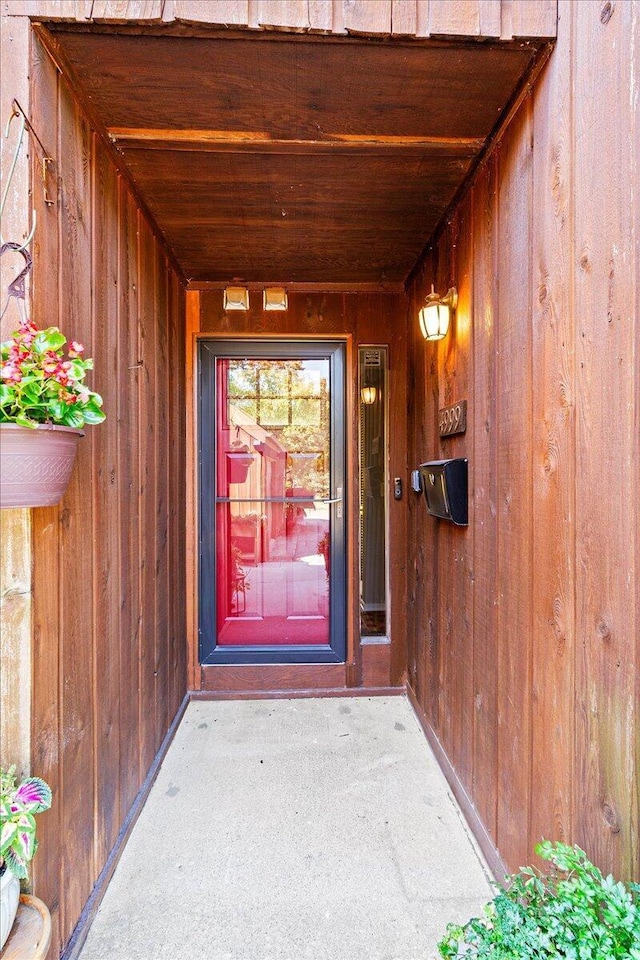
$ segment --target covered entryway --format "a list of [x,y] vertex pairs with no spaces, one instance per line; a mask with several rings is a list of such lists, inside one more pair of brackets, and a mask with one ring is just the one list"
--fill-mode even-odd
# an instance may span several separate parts
[[[1,516],[12,548],[2,554],[10,630],[3,630],[3,702],[2,730],[7,757],[50,781],[57,803],[42,819],[33,885],[52,911],[55,951],[68,944],[83,912],[91,916],[190,699],[325,697],[407,694],[496,876],[529,861],[541,835],[578,841],[605,872],[637,876],[638,518],[628,508],[638,500],[637,170],[639,24],[636,3],[577,4],[568,0],[245,0],[15,0],[1,6],[3,122],[16,98],[32,126],[11,204],[11,239],[25,238],[36,208],[31,315],[40,326],[58,324],[96,360],[92,385],[104,395],[107,421],[84,438],[65,500],[58,508]],[[220,340],[343,342],[345,349],[345,659],[321,663],[214,663],[200,656],[199,343]],[[411,484],[411,472],[427,459],[469,459],[468,529],[435,520]],[[230,628],[258,599],[247,583],[265,537],[237,532],[241,568],[218,600]],[[455,286],[458,298],[446,340],[425,342],[416,319],[432,284],[439,295]],[[322,567],[291,556],[321,598]],[[447,417],[466,400],[466,431],[447,433]],[[363,561],[365,539],[377,529],[382,547]],[[292,449],[298,477],[309,452]]]
[[[202,26],[155,28],[51,23],[37,33],[46,48],[68,74],[94,122],[116,150],[123,176],[134,185],[186,283],[189,326],[186,344],[187,480],[186,534],[189,547],[185,593],[190,689],[217,692],[337,690],[361,686],[383,690],[401,685],[406,663],[406,506],[411,497],[407,475],[407,308],[404,290],[428,240],[523,88],[549,53],[543,39],[469,42],[220,31]],[[287,342],[342,339],[342,373],[332,381],[343,424],[341,435],[328,431],[333,456],[326,457],[320,438],[309,450],[299,433],[293,410],[302,411],[303,396],[287,404],[290,450],[278,469],[275,442],[270,456],[260,451],[266,426],[276,436],[278,398],[266,396],[258,414],[259,375],[237,414],[256,436],[230,434],[212,396],[217,375],[209,373],[210,342],[220,337]],[[365,459],[361,390],[369,376],[358,355],[363,344],[386,355],[392,374],[379,397],[380,418]],[[285,517],[307,500],[316,512],[304,524],[310,540],[282,580],[277,567],[288,554]],[[243,452],[256,459],[246,480],[229,485],[229,464],[239,470]],[[309,603],[292,603],[293,573],[306,576]],[[252,380],[252,358],[236,353],[238,379]],[[367,595],[375,554],[383,554],[375,598]],[[329,533],[327,609],[323,609],[324,532]],[[287,598],[281,610],[265,617],[266,603],[283,587]],[[377,539],[364,512],[377,496]],[[319,529],[320,501],[331,507],[332,523]],[[215,417],[222,435],[209,436]],[[287,511],[276,500],[294,498]],[[303,465],[316,458],[310,475]]]

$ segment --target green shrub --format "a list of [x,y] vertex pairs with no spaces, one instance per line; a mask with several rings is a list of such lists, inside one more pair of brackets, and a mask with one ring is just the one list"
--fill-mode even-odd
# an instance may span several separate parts
[[580,848],[546,841],[536,847],[537,854],[554,865],[555,869],[548,876],[533,868],[524,868],[519,874],[507,877],[507,884],[485,908],[483,918],[473,918],[463,926],[449,924],[445,936],[439,944],[440,955],[447,960],[466,958],[470,960],[541,960],[545,958],[566,958],[570,960],[640,960],[640,886],[615,881],[611,875],[604,877]]

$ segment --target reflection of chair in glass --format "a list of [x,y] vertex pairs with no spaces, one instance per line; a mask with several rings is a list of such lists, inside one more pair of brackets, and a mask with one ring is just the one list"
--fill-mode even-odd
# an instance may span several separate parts
[[262,561],[262,543],[263,521],[262,516],[254,512],[249,512],[244,514],[233,516],[231,529],[233,549],[239,551],[234,556],[236,564],[241,561],[255,566]]
[[232,606],[234,606],[236,615],[246,611],[246,574],[237,571],[232,578]]
[[232,605],[235,609],[235,615],[246,612],[246,593],[247,585],[245,572],[240,562],[242,556],[241,552],[237,546],[232,545],[231,591],[231,601]]

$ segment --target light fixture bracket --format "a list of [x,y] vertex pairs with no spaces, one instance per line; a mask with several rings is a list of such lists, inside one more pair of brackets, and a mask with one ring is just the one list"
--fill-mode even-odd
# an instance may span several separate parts
[[286,311],[288,308],[288,298],[286,289],[283,287],[266,287],[263,291],[263,311]]
[[431,291],[425,298],[425,305],[434,304],[448,306],[450,310],[455,311],[457,307],[458,299],[457,289],[453,286],[448,289],[447,293],[443,297],[436,293],[432,284]]
[[442,296],[436,293],[432,285],[431,291],[426,297],[423,306],[419,312],[419,323],[423,337],[428,341],[436,341],[444,338],[448,332],[451,312],[456,310],[458,299],[456,287],[450,287],[446,294]]
[[243,311],[245,312],[249,310],[249,292],[248,288],[239,286],[229,286],[224,289],[223,302],[223,308],[225,312],[232,311]]

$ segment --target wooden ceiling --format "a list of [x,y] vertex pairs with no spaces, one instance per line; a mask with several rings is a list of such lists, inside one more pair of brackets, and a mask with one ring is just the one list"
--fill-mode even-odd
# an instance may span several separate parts
[[404,281],[531,64],[536,44],[373,41],[278,34],[220,34],[181,36],[53,27],[55,48],[67,64],[88,103],[122,155],[142,197],[188,279],[214,282],[399,283]]

